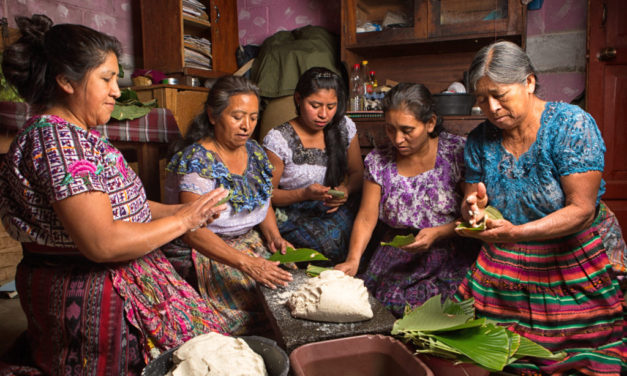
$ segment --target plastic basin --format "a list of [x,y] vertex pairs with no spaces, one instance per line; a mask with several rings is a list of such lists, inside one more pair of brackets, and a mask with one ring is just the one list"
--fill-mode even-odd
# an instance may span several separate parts
[[[256,336],[240,336],[244,339],[251,349],[263,357],[266,368],[270,376],[287,376],[289,369],[289,359],[286,353],[272,340],[264,337]],[[173,348],[163,353],[157,358],[152,361],[146,366],[142,372],[142,376],[164,376],[173,366],[172,358],[174,351],[178,348]]]
[[487,370],[475,364],[463,363],[455,364],[454,361],[434,356],[420,354],[419,357],[433,372],[436,376],[488,376],[490,372]]
[[475,102],[475,97],[471,94],[449,93],[443,94],[432,94],[436,106],[437,114],[441,116],[448,115],[470,115],[473,106]]
[[290,362],[294,376],[386,376],[390,375],[401,376],[431,376],[435,374],[401,342],[389,336],[377,335],[362,335],[306,344],[295,349],[290,355]]

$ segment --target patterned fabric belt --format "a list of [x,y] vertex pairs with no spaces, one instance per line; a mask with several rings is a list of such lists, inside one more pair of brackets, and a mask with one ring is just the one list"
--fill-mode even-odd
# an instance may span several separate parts
[[[153,108],[148,114],[140,118],[131,120],[119,121],[112,119],[105,125],[101,125],[95,128],[110,140],[115,141],[140,142],[149,142],[168,143],[180,137],[178,126],[174,117],[170,110],[163,108]],[[28,104],[19,102],[0,102],[0,134],[7,134],[19,132],[28,118],[32,115]]]
[[32,243],[22,243],[23,253],[23,260],[30,264],[54,266],[54,265],[79,264],[94,264],[94,262],[88,259],[76,248],[72,248],[48,246]]

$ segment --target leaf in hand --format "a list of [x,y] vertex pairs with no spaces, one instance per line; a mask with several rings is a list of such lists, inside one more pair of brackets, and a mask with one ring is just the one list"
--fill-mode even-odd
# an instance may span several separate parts
[[306,274],[312,277],[314,277],[319,276],[322,271],[328,270],[332,270],[332,268],[316,266],[309,263],[306,269]]
[[493,219],[499,220],[504,218],[500,211],[496,208],[492,206],[488,205],[485,209],[484,217],[482,221],[477,226],[473,226],[467,222],[463,222],[456,226],[456,229],[459,229],[475,231],[482,231],[486,229],[486,222],[488,218]]
[[274,261],[278,261],[283,264],[286,263],[298,262],[309,261],[316,261],[327,260],[329,259],[319,252],[309,248],[300,248],[296,249],[289,247],[286,248],[286,253],[284,254],[277,252],[271,255],[267,260]]
[[406,234],[408,235],[397,235],[389,242],[381,242],[380,245],[383,246],[390,246],[399,248],[412,243],[415,241],[415,235],[411,234]]
[[331,189],[327,191],[327,193],[335,198],[343,198],[345,195],[346,194],[342,191]]
[[223,204],[227,202],[230,198],[232,194],[232,192],[230,189],[228,193],[229,194],[217,202],[214,206],[215,207]]

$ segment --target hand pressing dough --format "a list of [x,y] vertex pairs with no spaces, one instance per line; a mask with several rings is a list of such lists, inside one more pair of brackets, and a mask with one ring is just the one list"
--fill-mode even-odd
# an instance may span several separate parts
[[247,376],[251,375],[268,376],[262,356],[253,351],[243,339],[225,336],[218,333],[212,332],[192,338],[173,353],[173,360],[174,366],[165,376]]
[[353,322],[367,320],[373,318],[373,312],[368,300],[368,292],[362,280],[345,275],[341,270],[327,270],[320,273],[319,277],[312,278],[289,297],[287,304],[291,311],[292,316],[314,321],[337,322]]

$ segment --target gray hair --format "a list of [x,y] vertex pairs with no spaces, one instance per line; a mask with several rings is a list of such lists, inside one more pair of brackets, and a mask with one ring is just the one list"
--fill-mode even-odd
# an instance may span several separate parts
[[484,76],[489,78],[496,83],[503,84],[513,84],[517,83],[524,84],[528,76],[533,75],[537,79],[537,75],[529,57],[524,50],[513,42],[505,41],[498,41],[479,50],[475,56],[469,68],[469,83],[473,91],[476,90],[476,83]]

